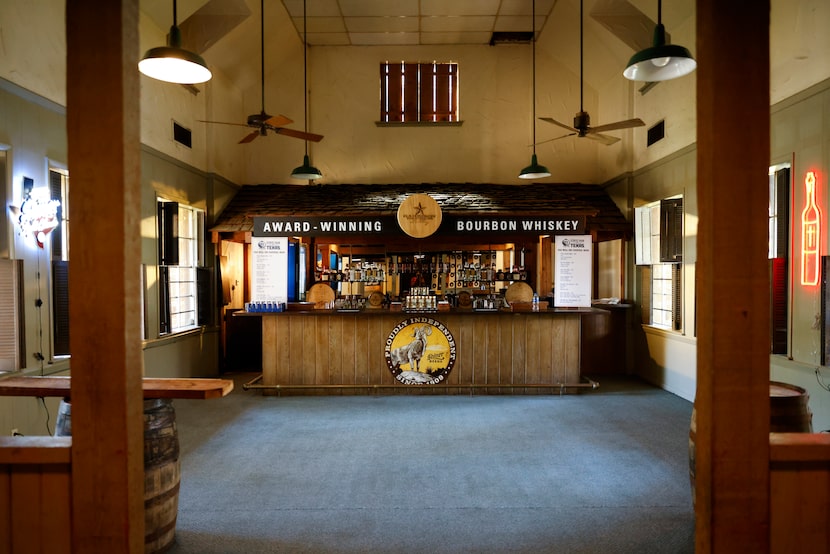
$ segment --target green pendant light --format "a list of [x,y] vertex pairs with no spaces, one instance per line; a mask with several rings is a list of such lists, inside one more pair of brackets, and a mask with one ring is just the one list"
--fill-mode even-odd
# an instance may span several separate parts
[[537,156],[535,152],[532,155],[531,164],[520,171],[519,178],[524,179],[538,179],[551,176],[550,171],[544,166],[538,163]]
[[652,82],[674,79],[688,74],[695,70],[696,62],[686,47],[666,43],[666,37],[665,28],[661,20],[661,0],[658,0],[658,22],[655,28],[652,46],[634,54],[623,73],[624,77],[630,80]]
[[535,17],[535,0],[533,0],[532,13],[533,39],[532,37],[532,88],[533,93],[532,114],[532,128],[533,150],[531,164],[521,170],[518,176],[521,179],[538,179],[548,177],[552,175],[546,167],[538,163],[536,152],[536,63],[535,48],[536,40]]
[[140,72],[152,78],[167,82],[182,84],[196,84],[205,82],[211,79],[212,75],[205,62],[200,56],[181,47],[181,33],[177,25],[177,17],[176,0],[173,0],[173,24],[170,29],[167,46],[156,47],[148,50],[138,64]]
[[303,180],[313,180],[322,178],[322,174],[320,170],[310,164],[309,155],[306,153],[303,160],[303,164],[292,171],[291,176],[293,178]]
[[[305,139],[305,151],[303,164],[292,171],[291,177],[295,179],[306,180],[313,180],[322,178],[322,174],[320,170],[310,164],[308,152],[308,141]],[[306,0],[303,0],[303,37],[304,59],[304,88],[303,92],[304,100],[304,130],[308,134],[307,116],[308,112],[307,103],[308,94],[307,87],[307,42],[306,35],[307,31],[306,24]]]

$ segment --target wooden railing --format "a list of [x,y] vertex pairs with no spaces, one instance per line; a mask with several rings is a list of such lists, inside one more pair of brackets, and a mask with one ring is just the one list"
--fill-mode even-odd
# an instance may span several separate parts
[[[72,438],[67,436],[56,437],[40,436],[16,436],[12,437],[0,437],[0,554],[70,553],[72,549],[73,516],[72,505]],[[145,378],[142,382],[144,399],[201,399],[220,398],[232,392],[234,381],[222,379]],[[0,380],[0,396],[48,396],[69,398],[71,394],[71,377],[44,377],[12,376]],[[76,518],[91,517],[91,514],[75,514]]]
[[12,437],[0,437],[0,554],[23,554],[48,552],[52,554],[71,553],[71,504],[71,437],[16,436]]
[[830,433],[770,433],[770,552],[792,554],[800,553],[819,554],[830,554]]

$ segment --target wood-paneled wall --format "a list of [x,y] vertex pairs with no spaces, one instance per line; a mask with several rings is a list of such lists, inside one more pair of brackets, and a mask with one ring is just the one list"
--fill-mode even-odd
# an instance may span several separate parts
[[770,551],[774,553],[799,554],[830,554],[830,549],[830,463],[830,433],[770,433]]
[[16,554],[43,553],[58,554],[71,552],[71,437],[28,437],[0,437],[0,554]]
[[[457,346],[456,362],[446,381],[448,385],[485,384],[572,384],[580,382],[580,325],[582,317],[592,317],[593,312],[551,313],[427,314],[448,328]],[[409,314],[384,312],[352,314],[334,313],[308,314],[282,314],[262,316],[263,372],[262,385],[392,385],[396,382],[385,362],[384,351],[386,339],[397,324],[409,318]]]

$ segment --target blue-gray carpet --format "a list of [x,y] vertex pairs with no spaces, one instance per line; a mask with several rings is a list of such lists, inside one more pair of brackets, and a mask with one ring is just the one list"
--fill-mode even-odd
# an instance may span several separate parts
[[600,389],[567,396],[418,395],[266,397],[240,386],[253,375],[236,375],[236,390],[225,399],[175,401],[182,456],[182,476],[174,553],[595,553],[678,554],[694,552],[694,520],[688,474],[688,433],[692,404],[673,395],[633,379],[600,379]]

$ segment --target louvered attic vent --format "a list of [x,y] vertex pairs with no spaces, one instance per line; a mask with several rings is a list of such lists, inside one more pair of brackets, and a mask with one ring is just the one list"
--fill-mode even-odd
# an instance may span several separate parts
[[500,44],[521,44],[530,43],[533,37],[533,31],[523,31],[521,32],[493,32],[489,44],[492,46]]

